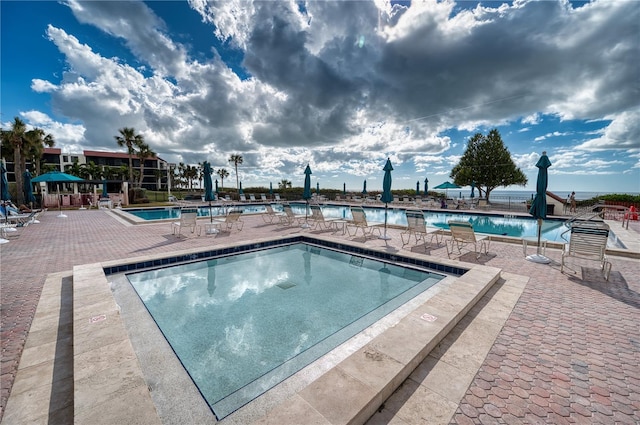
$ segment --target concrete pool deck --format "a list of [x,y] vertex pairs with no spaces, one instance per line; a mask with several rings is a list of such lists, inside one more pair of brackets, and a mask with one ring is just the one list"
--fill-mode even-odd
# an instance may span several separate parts
[[[400,386],[384,403],[384,408],[369,419],[369,423],[420,423],[421,418],[432,418],[436,422],[481,423],[489,418],[509,422],[544,422],[633,423],[638,421],[640,385],[638,313],[640,264],[637,259],[614,256],[610,282],[604,282],[589,263],[578,269],[584,279],[558,273],[559,249],[548,249],[547,254],[553,261],[549,266],[524,261],[521,244],[492,242],[489,257],[479,259],[484,265],[503,270],[501,282],[482,299],[474,317],[467,315]],[[58,219],[54,211],[43,214],[40,223],[19,230],[19,236],[2,246],[2,401],[3,423],[21,423],[19,414],[34,413],[27,408],[49,391],[44,415],[29,417],[38,423],[64,416],[64,408],[84,401],[63,398],[74,387],[72,375],[81,375],[74,365],[66,370],[54,361],[39,361],[47,349],[57,358],[64,358],[69,351],[71,335],[65,333],[65,324],[74,319],[62,315],[69,292],[68,272],[74,266],[202,248],[275,235],[299,232],[300,228],[286,229],[264,224],[259,217],[248,217],[243,232],[177,239],[173,237],[168,224],[128,225],[109,211],[67,211],[68,219]],[[57,290],[59,316],[31,325],[36,310],[52,308]],[[511,309],[501,308],[503,325],[484,308],[511,302]],[[627,245],[639,239],[635,222],[627,240],[619,234],[620,222],[611,226]],[[391,229],[389,246],[402,252],[398,229]],[[307,406],[312,389],[305,390],[290,406]],[[277,409],[258,420],[266,423],[283,423]],[[428,249],[429,255],[446,260],[446,250],[442,246]],[[491,329],[480,344],[470,335],[482,333],[477,329]],[[363,243],[367,246],[386,248],[383,241],[371,239]],[[464,255],[459,259],[468,266],[479,263],[471,256]],[[27,333],[43,342],[37,349],[26,338]],[[498,301],[506,289],[511,289],[510,301]],[[335,239],[353,239],[343,235],[319,232]],[[452,379],[468,369],[466,381]],[[320,423],[331,423],[331,413],[325,413]],[[444,408],[437,412],[424,410],[433,404]],[[461,365],[463,360],[475,365],[475,369]],[[417,254],[425,253],[424,247],[413,248]],[[102,411],[102,420],[115,419]],[[525,275],[527,279],[511,279],[516,275]],[[90,344],[97,339],[86,333]],[[60,283],[54,289],[55,272]],[[485,345],[484,355],[477,345]],[[12,394],[10,402],[6,401],[10,390]],[[443,381],[456,384],[446,387]],[[520,282],[511,287],[509,281]],[[321,412],[320,405],[312,411]]]

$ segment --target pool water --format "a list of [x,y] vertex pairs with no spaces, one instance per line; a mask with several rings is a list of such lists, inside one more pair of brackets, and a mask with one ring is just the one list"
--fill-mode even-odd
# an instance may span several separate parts
[[[473,226],[475,232],[480,233],[513,237],[522,239],[527,238],[537,237],[537,222],[534,218],[508,215],[501,216],[452,212],[440,212],[424,211],[426,225],[448,229],[448,220],[460,220],[470,222]],[[570,235],[567,228],[562,220],[543,220],[541,237],[551,242],[567,243]],[[180,212],[179,208],[166,208],[164,209],[151,209],[125,210],[128,212],[146,220],[166,219],[179,217]],[[327,218],[340,218],[348,220],[352,219],[349,206],[335,205],[322,205],[323,215]],[[403,226],[407,225],[405,209],[397,208],[387,208],[387,223],[391,225]],[[365,207],[365,212],[368,222],[385,222],[385,209],[380,207]],[[235,207],[243,210],[243,213],[261,213],[266,212],[264,205],[244,205]],[[618,248],[624,248],[623,244],[617,239],[614,233],[610,231],[609,247]],[[291,203],[292,211],[297,214],[305,214],[305,204],[299,203]],[[211,215],[226,215],[226,207],[212,207]],[[209,216],[210,212],[208,207],[200,206],[197,211],[199,216]],[[276,204],[272,207],[277,211],[282,211],[282,205]]]
[[444,276],[417,269],[403,267],[303,243],[297,243],[258,251],[130,274],[127,277],[185,368],[217,417],[221,419],[317,359],[441,280]]

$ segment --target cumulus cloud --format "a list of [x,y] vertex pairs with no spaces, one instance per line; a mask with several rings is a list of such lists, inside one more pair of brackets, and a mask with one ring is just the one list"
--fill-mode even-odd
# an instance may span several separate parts
[[[537,126],[545,113],[569,120],[611,120],[598,137],[577,143],[576,150],[638,149],[640,118],[637,106],[638,44],[636,39],[639,11],[635,2],[594,1],[575,9],[567,1],[519,1],[495,7],[461,8],[454,0],[414,2],[410,6],[392,5],[388,1],[316,2],[234,0],[222,2],[190,0],[191,8],[221,41],[242,52],[245,75],[238,76],[215,49],[211,60],[198,61],[188,47],[172,39],[165,23],[142,2],[84,2],[66,1],[77,19],[121,40],[141,64],[135,67],[104,56],[63,29],[50,25],[46,35],[65,57],[68,66],[59,84],[35,78],[32,89],[50,95],[56,112],[82,124],[82,144],[87,148],[113,149],[117,128],[134,127],[164,159],[193,163],[201,161],[202,152],[208,153],[215,167],[225,166],[230,153],[244,154],[243,168],[248,176],[289,175],[308,162],[324,173],[346,172],[359,176],[377,172],[388,155],[400,164],[411,163],[418,169],[444,173],[460,157],[445,155],[452,145],[447,129],[477,131],[478,127],[514,122]],[[536,164],[532,153],[515,158],[518,165]],[[71,135],[59,138],[65,143],[79,143]],[[556,161],[562,164],[567,160],[560,153]]]

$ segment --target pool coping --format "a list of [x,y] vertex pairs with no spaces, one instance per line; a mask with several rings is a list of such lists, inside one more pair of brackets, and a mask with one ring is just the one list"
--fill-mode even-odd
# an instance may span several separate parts
[[[294,414],[304,422],[311,417],[323,416],[331,423],[362,422],[374,414],[377,409],[500,277],[500,269],[479,265],[470,267],[456,260],[433,258],[434,262],[469,270],[441,292],[435,295],[387,330],[268,413],[265,420],[276,422],[280,419]],[[73,271],[74,379],[74,416],[76,420],[103,423],[127,419],[130,423],[134,418],[145,423],[161,423],[159,413],[152,397],[152,384],[148,383],[139,362],[104,269],[122,264],[122,260],[75,266]],[[135,257],[126,262],[152,261],[167,255]],[[402,257],[424,260],[430,256],[402,251]],[[358,246],[363,249],[378,251],[358,242],[350,242],[345,244]],[[207,250],[187,250],[174,255],[190,255]],[[125,402],[136,407],[135,411],[118,407]],[[304,235],[308,238],[335,242],[330,238]],[[286,236],[253,241],[255,243],[290,237]]]

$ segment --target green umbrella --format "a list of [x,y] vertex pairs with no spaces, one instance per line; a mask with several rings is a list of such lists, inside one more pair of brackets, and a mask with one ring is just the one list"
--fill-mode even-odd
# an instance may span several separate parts
[[[46,182],[49,183],[73,183],[84,182],[85,180],[75,176],[58,171],[50,171],[50,172],[40,175],[32,179],[32,183]],[[62,218],[68,217],[62,213],[62,204],[58,198],[60,212],[57,217]],[[60,196],[58,192],[58,197]]]
[[420,183],[421,182],[417,181],[416,188],[416,195],[419,195],[420,194],[420,190],[419,187]]
[[388,158],[386,163],[383,169],[385,171],[383,181],[383,191],[381,201],[385,203],[385,218],[384,227],[385,231],[384,235],[379,238],[386,240],[392,239],[387,236],[387,220],[388,214],[387,210],[388,206],[388,203],[393,201],[393,197],[391,191],[392,181],[391,172],[393,168],[389,158]]
[[237,193],[242,194],[244,193],[242,187],[242,182],[240,182],[239,185],[239,192]]
[[311,176],[312,172],[309,165],[307,165],[304,172],[305,176],[303,195],[303,200],[304,198],[306,202],[305,213],[305,223],[302,227],[306,228],[310,227],[307,222],[308,204],[308,200],[312,198],[311,189]]
[[343,195],[346,195],[346,183],[343,183]]
[[31,174],[28,169],[23,173],[24,181],[24,190],[25,202],[32,205],[36,202],[36,200],[33,193],[33,188],[31,178],[32,180]]
[[363,189],[362,193],[363,195],[367,195],[367,184],[366,180],[364,180]]
[[435,187],[434,189],[444,189],[445,191],[445,196],[448,197],[448,189],[458,189],[462,187],[448,181],[445,182]]
[[428,196],[428,178],[425,178],[424,185],[424,195],[427,196]]
[[269,194],[272,195],[273,195],[273,189],[272,182],[270,182]]
[[551,261],[548,258],[540,254],[540,246],[542,222],[546,217],[547,204],[546,199],[546,193],[548,182],[548,168],[552,165],[545,152],[544,151],[535,166],[538,168],[538,173],[536,190],[536,194],[529,211],[532,216],[537,219],[538,227],[538,246],[536,254],[527,257],[528,260],[539,263],[548,263]]
[[204,200],[209,203],[210,222],[212,222],[212,211],[211,202],[215,200],[215,196],[213,192],[213,187],[211,175],[212,171],[209,161],[204,161],[203,166],[203,176],[204,180],[205,196]]
[[320,194],[319,182],[317,182],[316,189],[316,194],[320,195],[318,194]]
[[4,164],[4,159],[0,165],[1,179],[0,177],[1,193],[1,199],[4,200],[10,200],[10,196],[8,187],[7,172],[7,171]]

